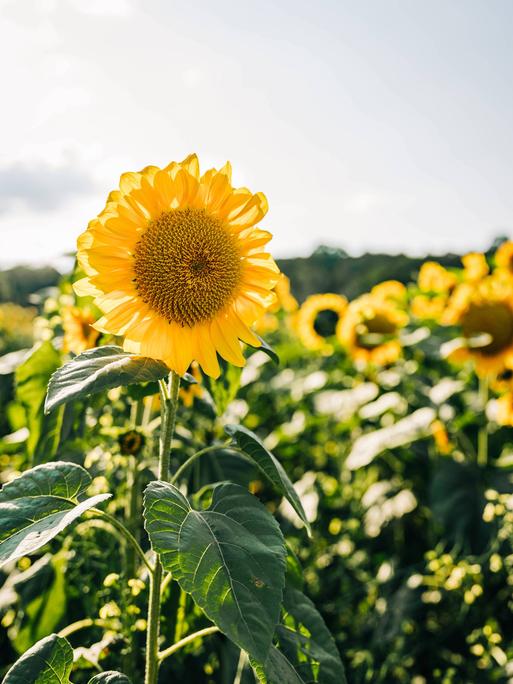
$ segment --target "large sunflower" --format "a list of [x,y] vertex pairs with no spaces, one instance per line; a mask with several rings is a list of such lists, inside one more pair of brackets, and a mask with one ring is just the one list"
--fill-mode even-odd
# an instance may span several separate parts
[[294,326],[298,336],[305,347],[312,350],[319,350],[326,354],[332,353],[333,349],[327,340],[335,335],[337,325],[347,308],[347,299],[339,294],[329,293],[310,295],[301,306],[295,317]]
[[337,326],[337,336],[342,345],[346,347],[353,359],[358,362],[380,366],[387,365],[397,360],[401,354],[402,346],[398,335],[401,328],[409,321],[406,313],[391,302],[366,294],[351,302],[344,317]]
[[458,326],[461,332],[461,337],[449,343],[447,347],[449,358],[457,362],[474,361],[477,374],[496,377],[506,369],[513,369],[513,284],[504,282],[492,275],[473,286],[462,284],[456,291],[444,318],[444,323]]
[[262,250],[272,234],[255,227],[268,210],[267,200],[262,193],[253,194],[246,188],[232,188],[230,163],[219,170],[212,169],[201,175],[196,154],[179,163],[173,162],[163,169],[151,165],[138,173],[126,173],[121,176],[119,190],[110,193],[105,208],[78,239],[78,260],[87,276],[74,285],[78,295],[92,295],[104,315],[94,326],[99,331],[122,336],[127,351],[162,360],[174,371],[183,374],[193,360],[197,360],[207,375],[217,377],[220,372],[217,353],[235,365],[244,366],[240,340],[258,347],[259,341],[249,328],[275,300],[273,289],[280,274],[272,256]]

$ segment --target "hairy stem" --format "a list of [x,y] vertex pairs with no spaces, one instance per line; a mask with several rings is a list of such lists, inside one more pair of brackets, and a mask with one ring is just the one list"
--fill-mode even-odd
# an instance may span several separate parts
[[[175,424],[180,380],[180,376],[173,371],[170,376],[168,385],[162,379],[159,383],[161,402],[161,430],[159,448],[159,457],[158,476],[160,480],[168,481],[169,477],[169,470],[171,446]],[[163,569],[159,557],[157,556],[154,570],[150,579],[150,590],[148,611],[146,653],[145,684],[156,684],[158,676],[159,664],[158,643],[159,639],[161,586]]]
[[220,631],[216,626],[212,626],[198,631],[187,636],[183,638],[178,642],[174,644],[158,654],[159,661],[162,661],[173,654],[184,646],[198,638],[202,638],[203,637]]

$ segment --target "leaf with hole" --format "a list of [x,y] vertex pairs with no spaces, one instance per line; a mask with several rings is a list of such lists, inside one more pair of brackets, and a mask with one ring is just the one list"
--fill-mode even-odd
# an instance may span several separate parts
[[159,380],[169,375],[169,368],[161,361],[128,353],[119,347],[110,345],[88,350],[79,355],[56,371],[52,376],[48,385],[48,391],[45,404],[45,412],[48,413],[58,406],[78,398],[82,398],[98,392],[116,387]]
[[173,485],[159,481],[150,483],[145,493],[145,524],[154,550],[160,555],[163,566],[224,633],[241,648],[260,661],[266,660],[279,616],[284,582],[286,553],[282,534],[276,521],[258,499],[238,485],[222,484],[214,488],[212,502],[208,510],[194,510],[185,496]]
[[55,462],[37,466],[6,485],[0,491],[0,566],[36,551],[46,544],[87,510],[110,497],[110,494],[101,494],[79,501],[91,481],[88,473],[75,463]]
[[311,528],[298,495],[295,490],[283,467],[273,454],[269,451],[255,434],[243,426],[237,425],[225,425],[225,432],[234,439],[238,446],[256,465],[259,469],[282,495],[288,500],[294,510],[303,522],[307,530],[309,535],[311,535]]

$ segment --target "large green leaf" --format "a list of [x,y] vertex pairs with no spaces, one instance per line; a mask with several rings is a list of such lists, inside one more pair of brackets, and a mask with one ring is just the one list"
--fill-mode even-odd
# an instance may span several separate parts
[[273,646],[264,664],[258,664],[253,658],[251,663],[260,682],[266,684],[346,684],[345,672],[334,640],[320,615],[311,601],[299,590],[287,588],[284,594],[284,613],[282,621],[276,631],[277,647]]
[[118,346],[104,346],[85,351],[60,368],[52,375],[48,387],[48,392],[45,404],[45,412],[48,413],[59,405],[108,389],[124,385],[155,381],[166,377],[170,372],[168,367],[161,361],[128,353]]
[[286,498],[305,525],[309,535],[311,535],[311,528],[300,500],[291,482],[281,464],[276,458],[264,445],[255,434],[243,426],[237,425],[227,425],[225,428],[226,433],[233,438],[241,450],[245,452],[261,471],[281,494]]
[[0,493],[0,566],[37,550],[57,535],[84,512],[110,497],[110,494],[100,494],[81,501],[77,501],[90,483],[90,477],[84,469],[73,463],[55,462],[38,466],[26,472],[17,479],[4,486]]
[[34,350],[32,354],[16,369],[16,399],[22,405],[26,415],[26,419],[29,435],[26,446],[28,454],[35,464],[52,459],[58,450],[62,421],[62,411],[57,412],[51,416],[44,416],[43,409],[48,381],[61,363],[60,355],[50,342],[44,342]]
[[73,663],[73,651],[67,640],[54,633],[38,642],[17,661],[8,672],[2,684],[69,684],[69,678]]
[[173,485],[159,481],[150,483],[145,493],[145,523],[154,550],[159,553],[164,567],[194,599],[212,621],[238,646],[260,661],[265,661],[279,617],[284,581],[286,552],[282,535],[277,523],[265,507],[242,487],[231,484],[222,484],[214,488],[211,506],[206,510],[193,510],[185,496]]
[[95,676],[89,680],[88,684],[130,684],[130,681],[127,676],[118,672],[112,671],[108,671]]

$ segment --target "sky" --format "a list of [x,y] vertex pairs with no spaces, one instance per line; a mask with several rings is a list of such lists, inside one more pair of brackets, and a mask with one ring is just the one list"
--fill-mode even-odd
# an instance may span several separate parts
[[0,0],[0,53],[2,89],[0,164],[0,265],[62,263],[61,255],[74,249],[76,238],[103,207],[108,192],[116,187],[121,173],[154,164],[161,166],[197,151],[203,170],[232,161],[235,184],[266,193],[271,207],[261,226],[275,234],[270,249],[278,257],[309,255],[320,243],[341,248],[352,254],[382,251],[418,255],[486,249],[495,236],[513,233],[513,3],[509,0],[309,0],[188,0]]

